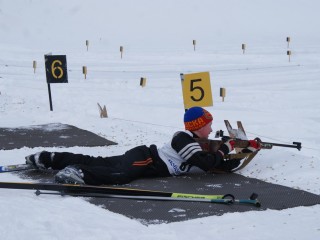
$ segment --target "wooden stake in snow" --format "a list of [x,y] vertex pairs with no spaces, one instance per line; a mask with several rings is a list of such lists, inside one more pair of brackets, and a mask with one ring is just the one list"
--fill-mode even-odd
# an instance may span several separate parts
[[146,78],[141,77],[140,81],[140,85],[141,87],[145,87],[146,83]]
[[87,67],[85,66],[83,66],[83,70],[82,68],[83,72],[84,75],[86,80],[87,71]]
[[224,99],[226,95],[226,89],[224,88],[220,88],[220,97],[222,97],[222,101],[224,102]]
[[286,38],[287,44],[287,48],[289,48],[290,41],[291,41],[290,37],[288,37]]
[[247,44],[242,44],[243,55],[244,53],[245,55],[246,45]]
[[290,50],[289,51],[288,49],[287,54],[289,58],[289,62],[290,62],[290,58],[291,54],[292,54]]
[[120,46],[121,58],[122,60],[123,52],[123,46]]
[[37,62],[35,61],[33,61],[33,65],[34,73],[36,72]]
[[194,52],[196,49],[196,40],[193,40]]
[[88,51],[89,44],[89,40],[86,40],[86,44],[87,50]]

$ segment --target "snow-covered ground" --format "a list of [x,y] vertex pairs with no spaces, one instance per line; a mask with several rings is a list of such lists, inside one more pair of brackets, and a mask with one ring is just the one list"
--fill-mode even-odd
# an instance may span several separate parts
[[[320,195],[319,169],[320,165],[320,148],[318,144],[320,131],[320,61],[319,2],[315,0],[304,1],[271,0],[267,1],[161,0],[150,1],[144,0],[94,1],[74,0],[63,1],[31,0],[0,0],[0,127],[16,127],[52,123],[70,124],[93,132],[118,143],[115,147],[96,147],[48,148],[53,151],[68,151],[93,155],[115,155],[140,144],[164,144],[175,131],[183,129],[182,117],[184,112],[180,73],[210,71],[214,105],[206,108],[214,115],[213,128],[225,130],[223,120],[228,119],[234,126],[237,119],[242,121],[250,138],[260,137],[264,141],[285,143],[302,142],[302,150],[278,148],[262,151],[240,174],[314,193]],[[90,204],[80,198],[52,196],[36,196],[29,191],[2,189],[0,193],[0,225],[1,239],[151,239],[227,239],[320,239],[319,206],[301,207],[279,211],[270,210],[255,212],[226,214],[176,223],[145,226],[138,222]],[[69,84],[51,84],[53,104],[53,112],[49,108],[49,101],[44,69],[44,54],[49,53],[67,55]],[[43,148],[0,150],[0,165],[23,163],[25,156]],[[0,181],[25,181],[12,174],[4,173],[0,175]],[[97,103],[107,106],[109,118],[100,118]],[[227,93],[224,103],[219,96],[219,87],[226,87]],[[146,88],[139,87],[140,77],[147,77]],[[82,66],[88,66],[87,80],[82,73]],[[32,64],[34,60],[39,64],[34,74]],[[248,46],[244,55],[241,49],[242,42]],[[121,60],[119,46],[124,46],[124,54]],[[192,43],[194,38],[198,42],[194,52]],[[292,51],[290,62],[286,54],[288,50]],[[88,52],[85,45],[86,39],[90,43]],[[289,49],[285,39],[291,37]]]

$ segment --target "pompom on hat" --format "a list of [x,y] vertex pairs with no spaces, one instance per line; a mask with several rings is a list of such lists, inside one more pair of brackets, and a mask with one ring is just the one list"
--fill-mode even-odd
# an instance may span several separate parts
[[185,112],[184,117],[184,121],[185,129],[191,131],[195,131],[203,127],[212,121],[213,119],[212,115],[206,110],[200,107],[192,107]]

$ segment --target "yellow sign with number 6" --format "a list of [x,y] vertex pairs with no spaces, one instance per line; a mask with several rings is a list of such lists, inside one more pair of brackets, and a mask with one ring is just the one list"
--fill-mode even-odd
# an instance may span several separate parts
[[66,56],[64,55],[45,55],[45,65],[46,71],[47,83],[68,83],[67,66]]
[[183,94],[184,105],[185,109],[189,109],[191,107],[196,106],[200,106],[204,107],[207,106],[211,106],[214,104],[213,103],[210,80],[210,76],[209,72],[202,72],[198,73],[186,74],[181,74],[181,78]]

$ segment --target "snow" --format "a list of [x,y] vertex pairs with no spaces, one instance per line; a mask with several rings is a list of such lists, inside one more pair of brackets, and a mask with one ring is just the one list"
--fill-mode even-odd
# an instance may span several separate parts
[[[51,151],[67,151],[97,156],[117,155],[137,145],[154,143],[160,146],[169,140],[174,131],[183,129],[182,116],[184,112],[180,73],[210,71],[214,105],[206,108],[214,115],[213,129],[226,131],[223,120],[228,119],[233,126],[237,120],[241,120],[250,138],[260,137],[263,141],[285,143],[302,142],[302,150],[275,147],[271,150],[264,150],[244,169],[240,171],[242,175],[320,194],[319,168],[320,164],[318,137],[320,133],[320,69],[319,1],[285,0],[254,1],[178,0],[111,0],[107,1],[61,0],[0,0],[0,126],[16,128],[35,125],[60,123],[73,125],[91,131],[119,144],[115,146],[93,147],[47,148]],[[127,218],[93,205],[80,198],[52,196],[36,196],[30,191],[1,189],[0,194],[0,225],[1,239],[128,239],[204,239],[208,238],[265,239],[320,239],[319,206],[300,207],[278,211],[272,210],[229,214],[207,217],[183,222],[145,226],[136,220]],[[53,108],[50,112],[44,68],[44,54],[49,53],[67,55],[69,84],[51,84]],[[0,150],[0,165],[24,163],[24,156],[44,149],[25,148],[10,150]],[[4,173],[0,175],[0,181],[26,181],[12,174]],[[106,105],[109,117],[100,119],[97,104]],[[219,96],[219,87],[226,87],[227,95],[223,103]],[[287,36],[291,37],[290,49],[293,53],[289,62],[287,54]],[[146,88],[139,87],[140,77],[147,77]],[[82,73],[82,66],[88,66],[87,80]],[[33,59],[39,64],[34,74],[32,67]],[[120,57],[119,46],[124,46],[123,60]],[[241,49],[242,42],[248,46],[244,55]],[[195,38],[197,43],[195,52],[192,43]],[[89,40],[89,52],[85,45],[85,40]]]

